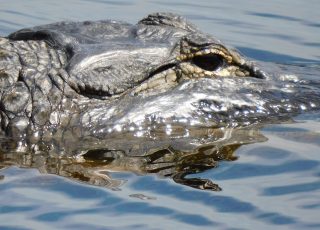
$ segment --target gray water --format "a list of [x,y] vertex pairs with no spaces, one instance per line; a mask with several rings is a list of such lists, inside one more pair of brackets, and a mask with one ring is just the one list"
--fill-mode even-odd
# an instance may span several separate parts
[[[60,174],[42,167],[30,168],[26,166],[30,156],[24,155],[20,158],[0,155],[3,168],[0,172],[0,229],[7,229],[179,229],[320,229],[320,113],[307,113],[294,118],[294,122],[264,126],[253,144],[243,145],[236,149],[233,154],[238,160],[219,161],[219,166],[191,176],[210,179],[222,188],[221,192],[203,191],[175,183],[172,179],[153,174],[121,172],[109,172],[116,186],[107,188],[90,185],[69,179],[67,175],[59,176],[54,174]],[[64,20],[83,20],[116,19],[134,23],[151,12],[162,11],[174,12],[184,15],[202,30],[214,35],[228,44],[237,48],[248,57],[275,65],[280,65],[296,74],[304,74],[319,78],[320,48],[320,16],[318,12],[320,5],[317,0],[301,1],[296,0],[284,1],[199,1],[114,1],[94,0],[48,1],[34,0],[24,1],[0,1],[0,35],[4,36],[17,29]],[[40,154],[36,160],[40,161],[44,157]]]

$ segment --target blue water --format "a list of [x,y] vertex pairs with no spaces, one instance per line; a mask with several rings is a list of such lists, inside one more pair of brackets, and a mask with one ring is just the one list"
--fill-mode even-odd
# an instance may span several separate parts
[[[117,172],[111,173],[113,179],[121,180],[124,184],[114,190],[73,181],[67,178],[46,173],[44,169],[32,169],[21,166],[22,162],[11,162],[17,165],[0,169],[0,229],[200,229],[320,229],[320,113],[308,113],[295,118],[295,122],[264,126],[260,132],[269,140],[259,143],[244,145],[235,151],[238,161],[221,161],[219,166],[193,176],[210,179],[219,185],[223,190],[219,192],[203,191],[177,184],[171,179],[151,174],[142,175],[126,172]],[[78,0],[62,1],[28,0],[0,1],[0,35],[4,36],[18,29],[63,20],[77,20],[116,19],[134,23],[148,13],[158,11],[169,11],[184,15],[203,30],[214,35],[228,44],[238,48],[246,55],[254,59],[271,63],[296,64],[304,66],[300,74],[308,74],[318,78],[320,72],[307,66],[320,66],[320,2],[316,0],[260,1],[189,1],[168,0],[164,1],[138,1]]]

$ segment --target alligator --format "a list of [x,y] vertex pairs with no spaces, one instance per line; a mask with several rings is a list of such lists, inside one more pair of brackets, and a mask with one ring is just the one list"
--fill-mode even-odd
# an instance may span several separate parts
[[[80,136],[92,134],[100,135],[107,134],[110,129],[117,130],[136,125],[147,120],[165,120],[166,125],[170,121],[187,119],[188,122],[203,123],[222,125],[227,121],[249,120],[245,114],[250,112],[250,119],[299,110],[302,104],[306,107],[317,107],[317,95],[312,95],[312,89],[303,93],[309,100],[301,103],[292,102],[288,91],[293,91],[296,86],[285,86],[297,80],[290,78],[280,86],[271,81],[269,76],[253,62],[248,60],[236,50],[226,46],[212,36],[202,32],[183,17],[169,13],[155,13],[144,18],[135,25],[112,20],[92,22],[61,22],[17,31],[0,40],[1,129],[3,134],[16,138],[34,141],[65,135]],[[267,94],[262,96],[275,101],[269,104],[259,98],[262,90]],[[221,101],[220,95],[228,98],[228,103]],[[270,94],[277,89],[278,98]],[[239,94],[238,98],[232,98],[231,94]],[[234,85],[241,85],[240,89]],[[219,94],[217,90],[225,92]],[[296,99],[302,95],[295,95]]]
[[[53,151],[70,155],[106,155],[115,158],[120,155],[145,157],[151,152],[166,154],[174,149],[183,152],[193,151],[200,146],[217,144],[217,140],[233,140],[218,144],[222,149],[226,146],[238,146],[247,142],[240,139],[235,140],[230,133],[239,128],[257,124],[263,124],[285,120],[303,111],[316,110],[320,108],[320,83],[315,79],[299,77],[286,72],[286,68],[279,65],[277,71],[267,72],[268,64],[259,63],[244,56],[237,50],[224,44],[213,36],[203,32],[183,17],[172,13],[152,13],[133,25],[125,22],[110,20],[75,22],[61,22],[23,29],[4,37],[0,37],[0,90],[1,148],[6,154],[12,149],[23,151]],[[221,136],[210,133],[211,128],[225,133]],[[181,181],[184,176],[174,177]]]

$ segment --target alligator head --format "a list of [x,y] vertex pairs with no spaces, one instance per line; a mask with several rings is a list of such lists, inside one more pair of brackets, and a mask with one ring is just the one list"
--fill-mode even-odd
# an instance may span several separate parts
[[[1,126],[5,135],[20,139],[27,139],[32,143],[42,140],[56,139],[74,137],[76,141],[83,137],[106,138],[115,133],[131,132],[135,135],[147,135],[157,138],[150,130],[162,130],[157,125],[181,127],[196,125],[203,126],[230,127],[251,123],[319,107],[319,93],[314,89],[317,87],[290,75],[280,77],[276,75],[267,75],[253,62],[244,57],[236,50],[228,47],[212,36],[202,32],[184,18],[170,13],[157,13],[147,16],[135,25],[117,21],[79,22],[61,22],[18,31],[5,38],[1,38],[0,45]],[[164,128],[164,134],[172,136],[172,130]],[[184,129],[178,136],[185,136],[188,130]],[[302,91],[299,85],[306,84]]]

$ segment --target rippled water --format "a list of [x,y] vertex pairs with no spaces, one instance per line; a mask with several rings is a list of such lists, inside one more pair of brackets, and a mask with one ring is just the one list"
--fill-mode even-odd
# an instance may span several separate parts
[[[220,132],[220,138],[234,138],[247,136],[246,145],[231,145],[219,153],[206,149],[197,152],[190,161],[202,164],[194,171],[199,173],[185,177],[210,179],[223,190],[219,192],[197,190],[191,187],[182,185],[185,181],[174,180],[161,176],[166,174],[165,169],[157,174],[146,174],[147,170],[129,168],[136,173],[118,172],[117,167],[111,168],[105,176],[112,178],[106,188],[82,183],[85,179],[74,173],[80,171],[87,173],[95,169],[92,165],[70,162],[66,159],[48,156],[41,151],[34,155],[11,153],[0,153],[1,164],[3,168],[0,172],[0,229],[55,229],[60,228],[75,229],[171,229],[175,228],[194,229],[202,228],[207,229],[319,229],[320,199],[320,113],[307,113],[294,118],[295,122],[287,122],[283,124],[269,125],[252,130],[231,134],[226,130]],[[320,46],[319,2],[315,0],[303,1],[293,0],[280,2],[275,0],[263,2],[241,1],[175,1],[119,1],[97,0],[46,1],[34,0],[26,1],[12,0],[0,2],[0,35],[6,35],[20,28],[64,20],[89,20],[112,18],[134,23],[149,12],[162,11],[176,12],[186,16],[203,30],[216,36],[228,44],[236,47],[249,57],[266,62],[270,66],[275,65],[292,73],[319,78]],[[219,158],[219,167],[208,160]],[[176,165],[183,168],[183,161],[176,161]],[[203,167],[206,162],[207,168]]]

